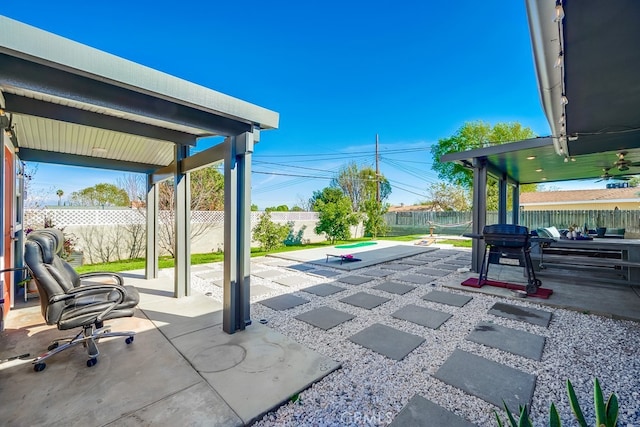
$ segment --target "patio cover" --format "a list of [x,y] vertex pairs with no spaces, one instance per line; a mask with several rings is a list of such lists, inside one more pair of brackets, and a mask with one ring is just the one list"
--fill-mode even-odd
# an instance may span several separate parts
[[[175,297],[189,295],[189,287],[189,172],[223,159],[225,166],[225,331],[230,332],[243,328],[248,321],[249,285],[249,231],[251,153],[261,131],[278,128],[279,114],[269,110],[72,41],[10,19],[0,15],[0,126],[7,131],[0,135],[22,160],[146,173],[148,177],[147,218],[147,278],[157,277],[157,183],[172,177],[176,187],[176,244]],[[190,152],[204,137],[225,137],[224,142],[191,156]],[[17,223],[15,250],[20,253],[22,234]]]
[[[637,48],[640,32],[637,19],[640,14],[640,2],[633,0],[606,2],[595,0],[525,0],[527,9],[540,97],[551,131],[551,136],[444,155],[440,161],[454,161],[474,170],[473,217],[473,233],[481,234],[486,221],[486,184],[488,176],[492,176],[499,181],[499,222],[507,222],[507,192],[510,186],[513,190],[512,223],[518,223],[519,184],[523,184],[599,178],[608,175],[640,174],[640,80],[636,71],[640,68],[640,52]],[[484,246],[482,241],[474,240],[471,266],[479,272]],[[622,151],[628,170],[616,163]]]

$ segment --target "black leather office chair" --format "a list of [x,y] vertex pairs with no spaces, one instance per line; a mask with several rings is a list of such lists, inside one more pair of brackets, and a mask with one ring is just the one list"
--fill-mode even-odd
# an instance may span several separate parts
[[48,325],[56,325],[59,330],[83,328],[77,335],[54,342],[49,347],[47,352],[37,357],[33,362],[35,372],[42,371],[47,366],[43,361],[62,351],[81,343],[88,349],[87,366],[91,367],[97,363],[98,350],[96,343],[100,338],[120,336],[126,337],[126,344],[133,342],[135,333],[131,331],[119,332],[111,332],[110,327],[103,324],[105,320],[133,316],[135,307],[139,301],[138,290],[131,286],[125,286],[122,277],[116,273],[104,272],[79,275],[69,264],[60,257],[64,242],[64,237],[61,231],[56,229],[45,229],[32,232],[26,239],[24,260],[37,286],[40,297],[42,314]]

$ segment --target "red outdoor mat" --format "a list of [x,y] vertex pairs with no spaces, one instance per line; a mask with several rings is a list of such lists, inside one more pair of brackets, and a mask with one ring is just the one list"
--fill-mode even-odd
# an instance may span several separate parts
[[[471,277],[462,282],[461,285],[473,287],[480,288],[485,285],[499,287],[513,290],[517,290],[526,291],[526,286],[522,285],[504,282],[489,280],[484,280],[482,284],[479,284],[479,279]],[[552,289],[543,288],[539,287],[535,293],[531,294],[527,294],[528,297],[536,297],[546,299],[553,293]]]

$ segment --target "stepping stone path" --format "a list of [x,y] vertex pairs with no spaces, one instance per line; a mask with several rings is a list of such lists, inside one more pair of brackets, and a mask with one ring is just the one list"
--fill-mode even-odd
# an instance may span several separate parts
[[301,289],[302,291],[314,294],[323,297],[331,295],[346,290],[346,289],[341,287],[330,284],[320,284]]
[[542,357],[545,341],[545,337],[527,332],[487,322],[481,322],[475,328],[466,338],[467,340],[502,350],[531,359],[540,361]]
[[426,262],[422,260],[412,259],[402,259],[398,261],[396,261],[400,264],[404,264],[414,266],[423,266],[425,263]]
[[461,350],[457,348],[433,376],[448,384],[458,388],[469,394],[476,396],[500,408],[503,408],[503,400],[511,410],[517,409],[520,405],[530,405],[535,385],[536,377],[530,374]]
[[416,270],[416,273],[432,276],[437,277],[442,277],[451,274],[451,270],[446,270],[434,268],[424,268]]
[[449,292],[439,291],[433,291],[426,294],[423,298],[424,300],[459,307],[463,307],[467,303],[473,298],[465,295],[454,294]]
[[309,282],[308,278],[303,277],[299,276],[287,276],[277,279],[275,279],[274,282],[284,286],[291,287],[298,286],[305,283],[305,282]]
[[223,272],[221,271],[211,271],[209,272],[205,272],[194,274],[198,277],[205,280],[222,280],[223,276]]
[[381,277],[386,277],[392,274],[394,274],[393,271],[385,270],[384,270],[380,268],[375,268],[364,271],[358,273],[361,274],[368,276],[371,276],[376,278]]
[[421,396],[416,394],[408,402],[389,425],[389,427],[433,427],[437,426],[456,427],[474,427],[476,425],[428,400]]
[[532,308],[513,305],[502,303],[496,303],[489,311],[490,314],[502,317],[521,321],[545,327],[548,327],[550,322],[552,313],[547,311]]
[[339,282],[354,285],[360,285],[370,281],[374,279],[372,277],[352,276],[346,276],[341,278],[337,279]]
[[451,314],[442,312],[424,307],[422,307],[412,304],[410,304],[392,313],[392,317],[399,319],[404,320],[433,329],[437,329],[450,318],[453,316]]
[[372,289],[382,290],[391,293],[399,295],[403,295],[411,291],[417,287],[409,285],[388,281],[383,282],[383,283],[376,286],[372,287]]
[[259,303],[274,310],[279,311],[286,310],[297,306],[309,302],[309,300],[293,295],[289,294],[285,294],[259,301]]
[[405,271],[410,269],[414,267],[413,266],[406,264],[392,263],[394,264],[385,264],[381,265],[381,268],[389,270],[398,271]]
[[275,289],[267,287],[268,286],[258,285],[251,285],[250,288],[250,296],[252,297],[256,297],[267,294],[272,293],[276,290]]
[[397,360],[401,360],[426,340],[422,337],[404,332],[388,326],[376,323],[350,337],[349,340],[361,346],[369,349],[391,359]]
[[324,277],[333,277],[338,275],[342,273],[340,272],[339,272],[331,270],[324,270],[320,269],[322,270],[312,270],[308,271],[308,273]]
[[390,299],[366,293],[367,292],[360,292],[350,296],[340,299],[340,301],[357,307],[364,308],[370,310],[381,305],[390,300]]
[[321,329],[328,330],[354,318],[356,316],[325,306],[323,306],[301,314],[294,317],[297,319],[305,322]]
[[414,274],[408,274],[396,277],[397,280],[405,281],[418,284],[428,284],[436,280],[434,277],[427,276]]
[[263,270],[265,271],[261,271],[252,273],[252,275],[262,278],[266,279],[270,279],[275,277],[282,276],[284,273],[280,271],[276,270]]
[[461,266],[452,264],[445,263],[441,263],[434,266],[435,267],[439,269],[442,269],[451,271],[455,271],[459,268],[461,268]]
[[287,266],[286,268],[295,270],[298,271],[305,272],[315,269],[312,266],[304,264],[295,264],[293,265]]

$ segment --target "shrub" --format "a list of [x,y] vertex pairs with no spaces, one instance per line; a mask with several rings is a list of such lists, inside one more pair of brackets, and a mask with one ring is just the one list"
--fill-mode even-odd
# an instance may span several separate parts
[[253,239],[259,242],[261,249],[267,252],[277,248],[283,246],[285,240],[289,234],[289,226],[277,224],[271,220],[271,215],[269,212],[265,212],[260,218],[258,222],[253,229]]

